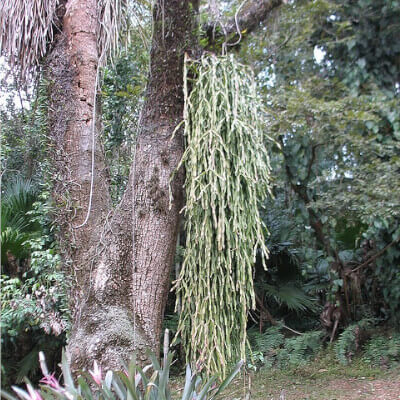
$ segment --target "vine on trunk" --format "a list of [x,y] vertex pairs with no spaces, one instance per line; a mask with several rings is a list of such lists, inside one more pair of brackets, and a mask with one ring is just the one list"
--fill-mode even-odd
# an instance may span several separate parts
[[[254,306],[253,273],[252,269],[258,250],[264,262],[268,255],[264,237],[265,231],[258,209],[260,201],[269,193],[270,167],[261,117],[262,109],[257,99],[253,73],[250,69],[236,62],[232,56],[221,56],[205,55],[198,61],[186,61],[185,66],[185,102],[184,119],[186,143],[187,147],[180,164],[186,168],[186,179],[185,184],[187,200],[185,208],[186,226],[186,246],[181,273],[175,284],[177,292],[177,304],[181,305],[179,329],[187,355],[187,359],[210,374],[226,375],[229,364],[245,357],[247,313]],[[195,80],[189,79],[187,75],[195,75]],[[192,88],[188,94],[188,83]]]

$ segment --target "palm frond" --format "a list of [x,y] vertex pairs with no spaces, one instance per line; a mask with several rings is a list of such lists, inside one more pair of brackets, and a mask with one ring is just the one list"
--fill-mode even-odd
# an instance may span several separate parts
[[26,81],[30,74],[36,71],[40,64],[41,59],[45,56],[47,48],[47,44],[53,40],[54,32],[54,24],[56,17],[56,11],[58,0],[2,0],[0,4],[0,54],[4,55],[8,58],[11,68],[18,67],[22,82]]
[[[53,41],[55,30],[55,23],[57,18],[56,11],[60,0],[1,0],[0,5],[0,54],[6,56],[12,69],[17,67],[22,84],[26,82],[31,75],[37,71],[43,58],[47,52],[49,43]],[[109,58],[115,56],[118,52],[122,31],[127,30],[129,15],[126,0],[98,0],[98,10],[99,18],[98,37],[99,65],[104,66]]]
[[289,285],[275,286],[264,283],[257,285],[257,286],[262,288],[265,292],[265,296],[276,301],[280,305],[285,305],[289,309],[294,311],[303,312],[308,310],[312,311],[316,309],[316,303],[314,299],[306,294],[302,289],[293,285]]
[[16,383],[21,383],[23,382],[25,377],[29,376],[33,376],[39,369],[39,364],[38,359],[39,351],[36,347],[30,351],[18,364],[19,368],[16,378]]
[[9,227],[5,228],[7,229],[2,229],[0,238],[1,240],[1,259],[2,265],[8,263],[8,255],[12,255],[17,259],[25,258],[28,254],[28,252],[24,246],[24,242],[29,238],[28,234],[22,232]]
[[17,231],[22,231],[31,227],[30,216],[26,214],[32,209],[33,204],[37,199],[37,192],[31,180],[24,179],[20,177],[16,177],[14,181],[10,183],[2,197],[1,212],[1,229],[9,227]]
[[28,238],[30,232],[37,228],[31,220],[31,216],[27,213],[32,210],[33,203],[37,200],[37,191],[31,180],[24,179],[20,177],[16,177],[14,181],[10,183],[2,197],[1,210],[1,254],[2,260],[6,260],[6,256],[8,251],[16,257],[21,258],[26,254],[23,244]]
[[25,179],[19,176],[17,176],[7,187],[3,196],[2,195],[2,200],[3,206],[11,210],[14,214],[19,213],[24,213],[30,210],[33,203],[37,197],[37,191],[33,182],[29,179]]
[[123,33],[128,34],[129,16],[128,4],[127,0],[99,0],[99,30],[98,39],[99,61],[99,65],[102,66],[106,65],[108,59],[112,59],[118,54],[121,42],[124,42],[123,37],[127,40],[130,39]]

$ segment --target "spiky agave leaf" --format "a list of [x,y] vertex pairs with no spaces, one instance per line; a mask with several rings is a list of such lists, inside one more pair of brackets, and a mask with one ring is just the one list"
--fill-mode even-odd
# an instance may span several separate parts
[[268,195],[270,169],[262,122],[260,105],[257,99],[253,73],[247,68],[239,64],[231,57],[218,57],[205,55],[199,62],[190,63],[190,68],[196,76],[190,95],[185,87],[186,97],[184,118],[187,147],[182,160],[186,170],[185,188],[187,200],[185,209],[187,241],[181,273],[176,283],[178,301],[182,308],[179,328],[189,361],[199,361],[209,373],[225,376],[229,364],[245,357],[247,314],[249,308],[254,306],[253,273],[252,268],[258,248],[265,258],[268,252],[265,246],[263,226],[258,210],[259,202]]

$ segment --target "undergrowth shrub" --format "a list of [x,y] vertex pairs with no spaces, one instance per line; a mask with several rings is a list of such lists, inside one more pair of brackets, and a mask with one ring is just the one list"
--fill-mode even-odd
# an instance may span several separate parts
[[[2,260],[2,273],[0,277],[1,311],[1,339],[2,361],[1,375],[2,387],[7,387],[13,383],[21,383],[26,376],[33,381],[38,381],[40,377],[38,358],[39,350],[45,353],[50,364],[56,365],[59,361],[69,325],[69,315],[67,293],[67,278],[61,268],[61,260],[50,221],[52,209],[49,191],[44,191],[33,198],[30,197],[30,185],[21,179],[8,188],[8,203],[1,205],[3,215],[11,215],[7,221],[2,221],[2,228],[8,224],[23,238],[22,242],[13,243],[10,237],[1,236],[1,245],[5,244],[7,249],[7,258]],[[17,224],[10,224],[14,220],[22,222]]]
[[248,368],[256,369],[260,367],[271,367],[275,366],[279,368],[295,367],[303,365],[311,361],[322,348],[322,343],[323,333],[319,331],[306,332],[299,336],[285,339],[284,335],[280,332],[281,326],[275,326],[268,329],[263,333],[260,333],[255,330],[249,330],[248,335],[251,348],[251,352],[249,356]]
[[304,365],[313,359],[322,348],[322,343],[323,331],[310,331],[312,332],[307,332],[297,337],[287,339],[285,342],[284,348],[279,351],[277,355],[277,363],[280,368],[292,367],[296,367]]
[[366,344],[364,347],[364,353],[362,359],[366,362],[372,366],[387,367],[392,367],[400,363],[400,334],[398,333],[390,337],[386,337],[382,335],[372,337]]
[[273,349],[277,349],[283,344],[285,340],[284,335],[280,332],[281,326],[274,326],[267,329],[264,333],[260,333],[254,329],[250,329],[248,332],[248,336],[249,342],[251,346],[254,351],[260,351],[266,353]]
[[283,345],[285,341],[284,335],[280,332],[281,326],[272,326],[262,333],[255,329],[249,329],[248,334],[248,338],[251,350],[248,355],[248,367],[252,369],[256,369],[261,366],[270,367],[275,363],[277,353]]
[[358,322],[348,326],[339,336],[334,348],[336,356],[339,362],[344,365],[348,365],[356,354],[361,348],[366,338],[367,334],[367,330],[372,327],[374,320],[369,318],[361,320]]

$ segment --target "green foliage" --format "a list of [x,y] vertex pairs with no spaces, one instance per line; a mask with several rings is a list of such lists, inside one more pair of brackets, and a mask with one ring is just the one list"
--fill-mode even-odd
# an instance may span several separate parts
[[364,347],[364,350],[362,358],[364,361],[373,366],[384,367],[382,366],[390,367],[397,366],[400,362],[400,334],[397,333],[389,337],[387,337],[380,335],[374,336],[368,341]]
[[[185,209],[186,246],[181,273],[176,283],[178,301],[182,308],[179,328],[183,344],[187,352],[187,360],[193,362],[199,361],[209,373],[225,375],[229,364],[245,355],[247,312],[254,304],[252,269],[259,247],[263,258],[267,256],[262,223],[258,210],[259,201],[264,199],[269,190],[269,163],[262,130],[261,110],[257,98],[253,76],[249,69],[239,64],[231,57],[203,56],[200,61],[187,64],[185,92],[186,96],[184,118],[187,147],[180,164],[186,168],[186,204]],[[195,80],[189,82],[187,74],[195,74]],[[189,95],[186,86],[190,84],[192,88]]]
[[336,74],[341,75],[349,86],[361,91],[366,82],[371,81],[393,93],[396,83],[400,82],[400,47],[396,39],[400,34],[400,2],[391,0],[360,0],[354,1],[337,0],[326,3],[331,3],[331,14],[315,31],[314,36],[327,52],[326,59],[327,69],[334,68]]
[[[56,362],[59,352],[64,342],[67,323],[65,288],[65,277],[59,269],[60,261],[54,241],[50,220],[51,206],[48,184],[43,183],[50,172],[48,156],[47,123],[47,82],[40,78],[31,96],[23,92],[13,84],[7,84],[3,80],[1,89],[7,91],[8,99],[1,105],[0,118],[2,176],[1,233],[2,260],[1,293],[2,301],[1,312],[2,382],[4,387],[22,379],[24,375],[37,379],[38,365],[37,355],[39,350],[45,351],[51,362]],[[16,106],[17,98],[20,104]]]
[[32,210],[34,202],[38,199],[37,189],[33,184],[31,180],[25,180],[18,176],[17,178],[8,185],[2,197],[1,208],[1,259],[3,264],[7,264],[8,257],[13,257],[19,259],[26,257],[28,251],[24,243],[41,228],[32,219],[28,213]]
[[250,367],[257,367],[258,364],[264,367],[276,367],[284,369],[289,367],[294,368],[304,365],[312,360],[322,348],[322,343],[323,333],[320,331],[311,331],[292,338],[285,338],[281,331],[282,327],[278,325],[268,328],[263,334],[253,329],[249,330],[248,334],[249,338],[249,342],[251,349],[250,360],[258,362],[254,365],[250,363]]
[[270,254],[267,264],[267,272],[261,268],[257,269],[255,285],[257,294],[267,304],[267,308],[275,313],[279,310],[282,312],[293,311],[297,313],[303,313],[307,311],[315,312],[319,310],[309,287],[307,289],[307,293],[304,289],[301,260],[304,258],[301,247],[298,247],[299,242],[297,237],[302,233],[295,217],[286,206],[280,193],[273,199],[269,199],[266,203],[264,208],[269,212],[262,212],[263,219],[270,232],[266,242]]
[[265,290],[265,294],[268,298],[272,298],[279,305],[284,305],[290,310],[299,312],[303,312],[307,310],[316,310],[316,306],[315,301],[302,290],[302,289],[291,284],[286,285],[276,286],[265,284],[263,284],[258,286]]
[[[89,371],[90,375],[85,373],[74,380],[68,363],[64,354],[62,361],[62,369],[64,381],[64,385],[60,384],[53,374],[49,374],[43,360],[41,364],[44,375],[42,382],[46,383],[36,391],[27,380],[28,392],[14,386],[13,390],[21,400],[45,399],[88,400],[172,400],[169,376],[173,354],[168,353],[161,366],[155,356],[150,354],[152,363],[142,369],[136,363],[135,358],[130,362],[129,367],[123,372],[108,371],[104,377],[100,368],[95,363],[93,371]],[[210,400],[216,398],[230,383],[239,371],[243,363],[239,362],[228,376],[219,386],[216,381],[213,377],[202,385],[202,379],[187,366],[186,371],[185,384],[181,398],[183,400]],[[9,400],[17,400],[17,398],[3,391],[1,396]]]
[[[106,156],[110,170],[112,199],[116,202],[120,200],[125,189],[132,160],[132,151],[139,128],[138,123],[140,110],[143,103],[142,95],[147,81],[148,51],[143,45],[136,31],[133,35],[129,48],[120,52],[119,56],[115,59],[113,64],[104,68],[102,90],[102,116],[104,129],[102,137]],[[146,32],[151,27],[147,21]]]
[[[373,253],[386,248],[380,257],[373,263],[369,267],[366,271],[366,285],[368,292],[370,301],[380,309],[380,317],[388,320],[393,324],[400,326],[400,222],[400,218],[389,221],[384,219],[375,219],[363,236],[371,242],[373,249],[369,250],[369,254]],[[393,246],[387,247],[391,242]]]
[[334,347],[337,359],[341,364],[345,365],[349,364],[358,351],[360,351],[362,346],[365,334],[366,329],[370,328],[374,321],[370,319],[364,319],[356,323],[350,325],[340,334]]
[[281,326],[273,326],[268,328],[265,332],[261,333],[254,328],[248,329],[248,338],[250,347],[254,351],[259,351],[265,353],[271,350],[275,350],[279,348],[283,345],[285,341],[285,337],[281,332]]
[[[274,202],[269,202],[265,218],[271,231],[277,238],[276,242],[290,242],[286,249],[295,249],[296,262],[302,270],[302,277],[296,281],[302,290],[322,303],[348,298],[348,313],[351,319],[357,320],[371,314],[380,318],[397,319],[399,312],[399,243],[387,247],[398,237],[400,186],[400,150],[399,75],[399,45],[394,39],[400,29],[399,2],[387,0],[370,1],[312,0],[295,0],[281,7],[274,20],[241,44],[241,56],[255,66],[259,89],[267,108],[266,129],[281,145],[281,150],[270,146]],[[268,242],[272,260],[277,252],[283,264],[290,264],[287,251],[277,245],[274,249]],[[262,279],[263,272],[257,271],[256,282],[263,281],[278,291],[283,284],[272,276]],[[357,270],[357,266],[384,249],[379,258]],[[365,238],[372,243],[370,251],[365,251],[363,245]],[[282,311],[282,307],[271,307],[275,299],[271,297],[269,309]]]
[[[49,193],[44,191],[39,195],[31,181],[20,178],[10,182],[6,189],[2,206],[2,241],[2,249],[6,256],[2,258],[1,295],[2,299],[1,312],[2,376],[4,386],[13,381],[19,381],[25,376],[35,379],[38,369],[37,353],[41,350],[51,354],[52,361],[64,342],[64,334],[68,325],[68,318],[66,292],[66,278],[60,269],[60,260],[49,225]],[[13,236],[7,235],[9,231],[17,233]]]
[[0,90],[6,101],[0,105],[0,134],[2,139],[0,145],[2,176],[2,183],[3,187],[9,186],[9,182],[14,181],[15,177],[19,175],[26,179],[30,179],[36,184],[43,181],[44,177],[49,173],[49,169],[48,154],[49,150],[47,134],[47,115],[48,111],[47,98],[47,83],[44,79],[40,79],[33,91],[32,96],[24,92],[13,84],[6,84],[4,79],[0,85]]
[[322,341],[323,333],[320,331],[310,331],[296,337],[288,339],[285,342],[284,348],[277,354],[277,363],[281,368],[302,366],[314,358],[318,352],[322,349]]
[[2,299],[1,314],[2,376],[4,384],[15,381],[20,382],[24,376],[28,376],[32,379],[36,379],[38,370],[38,362],[37,355],[39,351],[44,351],[53,362],[65,339],[65,332],[69,325],[68,309],[66,294],[66,278],[59,268],[60,259],[53,244],[49,244],[47,238],[41,237],[27,241],[24,245],[31,253],[31,268],[25,271],[21,278],[2,275],[1,280],[1,295]]
[[248,357],[248,367],[256,369],[259,363],[262,366],[270,367],[276,362],[276,356],[280,349],[284,344],[285,340],[284,336],[281,332],[281,326],[274,326],[267,329],[265,332],[261,333],[257,330],[252,328],[247,331],[250,349],[250,353]]
[[[179,316],[176,314],[172,314],[170,315],[166,315],[163,321],[163,328],[168,330],[171,334],[173,336],[175,336],[178,330],[179,320]],[[174,344],[179,344],[180,342],[179,338],[178,338],[174,340]]]

